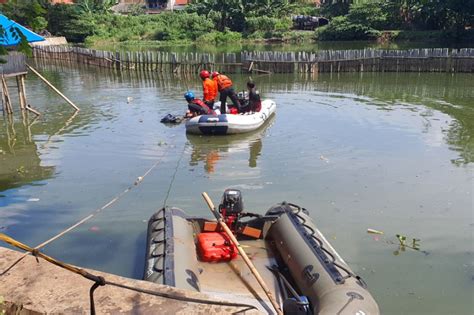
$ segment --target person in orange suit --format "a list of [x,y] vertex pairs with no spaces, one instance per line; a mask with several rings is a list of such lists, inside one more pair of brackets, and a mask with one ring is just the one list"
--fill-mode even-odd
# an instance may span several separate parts
[[203,89],[203,100],[206,105],[211,109],[213,109],[214,102],[218,92],[217,87],[217,83],[210,78],[210,73],[206,70],[202,70],[200,73],[200,78],[202,79]]

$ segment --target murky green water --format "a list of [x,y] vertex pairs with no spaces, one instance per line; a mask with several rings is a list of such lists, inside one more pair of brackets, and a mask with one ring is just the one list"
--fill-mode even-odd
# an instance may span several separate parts
[[[269,125],[255,133],[242,136],[206,138],[186,135],[183,125],[168,127],[158,122],[167,113],[182,113],[185,106],[181,95],[188,88],[199,90],[198,78],[167,78],[157,75],[116,74],[103,70],[38,65],[39,69],[83,109],[77,116],[71,116],[71,109],[32,75],[27,81],[29,103],[45,114],[31,124],[23,123],[17,113],[13,123],[0,119],[0,230],[30,245],[37,245],[108,202],[128,187],[158,160],[158,165],[143,181],[122,199],[81,227],[46,247],[47,253],[70,263],[138,278],[142,275],[147,218],[163,204],[178,206],[195,215],[209,215],[200,193],[205,190],[217,202],[226,187],[242,189],[247,210],[263,212],[274,203],[286,200],[307,207],[322,231],[357,273],[364,277],[385,314],[469,314],[473,312],[474,276],[473,219],[474,160],[474,76],[461,74],[404,74],[278,75],[254,77],[262,94],[277,101],[277,114]],[[419,239],[422,251],[398,250],[396,233]],[[366,233],[367,228],[382,230],[386,235],[377,237]],[[234,75],[237,86],[242,86],[247,77]]]

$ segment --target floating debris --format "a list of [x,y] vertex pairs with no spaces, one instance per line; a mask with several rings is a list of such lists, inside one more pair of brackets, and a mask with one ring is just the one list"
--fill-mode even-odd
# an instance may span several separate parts
[[320,157],[321,160],[327,163],[329,163],[329,159],[325,157],[322,155]]
[[38,198],[30,198],[26,201],[29,202],[37,202],[41,200]]
[[382,231],[377,230],[369,228],[367,229],[367,233],[372,234],[377,234],[382,235],[385,233]]
[[133,101],[133,97],[129,97],[131,96],[127,97],[127,104],[129,104]]
[[140,184],[143,179],[142,175],[141,177],[140,175],[138,178],[137,176],[136,182],[135,180],[134,185],[136,185]]

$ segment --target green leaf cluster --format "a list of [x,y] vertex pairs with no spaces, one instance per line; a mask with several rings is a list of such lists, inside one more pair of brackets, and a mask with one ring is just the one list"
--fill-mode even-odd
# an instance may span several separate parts
[[316,29],[316,38],[320,40],[365,40],[374,39],[380,36],[380,31],[374,29],[366,25],[352,22],[345,16],[339,16],[334,18],[333,18],[330,24],[326,26]]
[[11,19],[22,25],[29,27],[34,31],[37,32],[44,30],[47,26],[46,13],[47,15],[46,5],[47,7],[47,1],[43,0],[11,0],[6,3],[0,5],[0,11],[5,15]]
[[429,31],[434,30],[442,31],[450,34],[454,32],[458,34],[463,33],[474,24],[474,0],[362,0],[358,1],[338,0],[324,1],[321,12],[327,16],[332,17],[330,25],[316,30],[317,38],[324,40],[332,40],[371,39],[381,31],[394,30]]

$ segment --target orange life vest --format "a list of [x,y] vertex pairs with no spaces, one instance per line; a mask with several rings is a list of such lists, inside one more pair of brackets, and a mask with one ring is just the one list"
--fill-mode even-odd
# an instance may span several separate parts
[[203,97],[204,101],[214,101],[217,95],[217,87],[216,83],[212,80],[208,78],[206,78],[203,82]]
[[215,78],[218,87],[218,91],[221,91],[232,86],[233,84],[230,78],[225,75],[221,74],[220,74],[215,77]]

